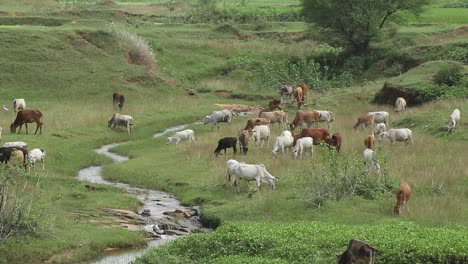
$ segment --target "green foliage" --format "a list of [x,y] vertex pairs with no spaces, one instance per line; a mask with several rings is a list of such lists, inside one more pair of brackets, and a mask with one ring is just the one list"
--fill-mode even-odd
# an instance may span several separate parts
[[454,64],[450,64],[446,67],[441,69],[435,74],[434,78],[434,82],[439,85],[456,86],[460,81],[463,76],[463,69],[464,68],[459,65]]
[[[332,263],[337,260],[335,256],[342,253],[346,248],[350,239],[361,239],[378,249],[377,261],[384,263],[433,263],[462,262],[468,259],[466,253],[468,249],[468,230],[463,227],[452,229],[445,228],[435,229],[424,227],[411,223],[404,223],[388,225],[362,225],[350,226],[313,222],[292,224],[273,222],[266,223],[226,223],[215,231],[205,235],[197,235],[181,238],[162,248],[155,249],[134,262],[138,264],[154,263],[162,259],[175,260],[169,263],[223,263],[216,260],[226,260],[231,263]],[[236,258],[245,262],[237,262]]]
[[453,3],[448,3],[441,6],[441,7],[446,8],[468,8],[468,1],[466,0],[461,0],[461,1]]

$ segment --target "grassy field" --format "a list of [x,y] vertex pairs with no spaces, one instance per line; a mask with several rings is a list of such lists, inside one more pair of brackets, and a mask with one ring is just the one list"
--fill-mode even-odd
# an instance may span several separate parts
[[[444,133],[447,119],[454,107],[468,113],[466,99],[434,102],[411,108],[400,114],[393,114],[391,106],[377,106],[369,103],[385,81],[382,77],[350,87],[316,95],[310,99],[308,108],[333,110],[337,117],[331,132],[340,132],[344,138],[342,154],[335,156],[325,149],[315,148],[314,157],[293,161],[288,153],[273,160],[270,153],[272,141],[283,129],[274,126],[268,147],[252,147],[248,155],[235,158],[250,163],[263,163],[272,174],[281,178],[277,190],[273,191],[265,185],[259,192],[251,193],[252,186],[242,183],[240,195],[229,184],[223,187],[226,162],[232,154],[215,158],[212,154],[219,138],[236,135],[245,124],[246,117],[237,117],[232,125],[221,124],[220,130],[211,131],[209,126],[193,125],[198,141],[194,144],[165,145],[165,138],[153,139],[152,135],[170,126],[192,122],[218,108],[214,103],[236,103],[265,106],[266,98],[277,96],[276,87],[259,88],[256,82],[258,77],[254,67],[277,52],[294,56],[307,56],[318,43],[310,39],[299,39],[306,27],[303,22],[272,22],[235,25],[242,35],[248,35],[247,40],[240,40],[235,33],[224,31],[220,25],[171,23],[160,25],[158,21],[168,17],[167,1],[119,1],[86,9],[73,5],[66,5],[66,1],[15,1],[7,0],[0,3],[0,80],[1,102],[11,111],[0,113],[0,125],[3,129],[2,142],[19,140],[27,142],[30,148],[43,147],[47,152],[46,171],[37,173],[44,177],[38,202],[42,212],[36,232],[0,242],[0,263],[70,263],[85,262],[98,257],[109,247],[130,247],[144,244],[144,234],[120,229],[103,208],[137,209],[139,202],[117,188],[95,185],[96,191],[91,191],[75,178],[79,169],[92,165],[104,164],[105,178],[137,186],[164,190],[174,194],[186,205],[201,205],[207,216],[238,228],[255,222],[264,227],[300,222],[327,226],[337,224],[346,227],[406,224],[448,231],[467,226],[468,212],[462,207],[468,203],[465,157],[468,125],[464,120],[453,134]],[[415,146],[381,142],[377,148],[378,158],[382,163],[384,176],[371,174],[366,179],[371,183],[384,181],[389,190],[379,193],[367,190],[365,195],[344,196],[337,199],[317,199],[317,187],[332,170],[329,163],[350,164],[350,173],[360,176],[365,169],[362,163],[363,139],[370,131],[354,131],[352,127],[357,116],[373,110],[391,111],[391,127],[410,127],[415,135]],[[453,21],[444,18],[444,9],[429,9],[421,18],[426,22],[442,24],[410,24],[400,28],[395,38],[416,37],[409,47],[416,50],[421,45],[467,41],[462,29],[466,17],[462,8]],[[156,67],[150,71],[139,65],[129,64],[124,50],[106,29],[110,22],[145,38],[156,53]],[[42,110],[44,117],[43,135],[10,134],[8,128],[14,117],[10,104],[14,98],[25,98],[29,108]],[[110,104],[113,91],[122,91],[127,99],[123,113],[132,115],[135,119],[135,131],[129,137],[122,129],[107,129],[107,121],[115,111]],[[415,193],[409,203],[410,210],[400,218],[393,215],[394,191],[401,179],[411,181]],[[298,5],[299,1],[265,1],[255,0],[242,6],[239,1],[226,1],[226,7],[248,11],[269,7],[283,9]],[[113,150],[131,157],[128,162],[116,165],[92,151],[107,142],[129,142]],[[186,1],[175,1],[171,16],[182,15],[188,6]],[[342,251],[342,245],[329,245],[327,250],[317,252],[316,256],[329,260],[328,253]],[[237,95],[240,99],[219,96],[218,89]],[[199,90],[198,97],[187,96],[183,88]],[[287,227],[270,239],[292,233]],[[240,263],[227,258],[212,263]],[[297,109],[288,107],[290,121]],[[258,256],[255,263],[272,260]],[[349,239],[342,236],[337,244]]]

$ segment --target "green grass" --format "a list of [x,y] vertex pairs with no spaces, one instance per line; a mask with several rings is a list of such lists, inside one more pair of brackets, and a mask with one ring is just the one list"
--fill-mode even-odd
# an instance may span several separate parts
[[423,13],[418,19],[419,22],[426,23],[455,24],[468,24],[468,8],[431,8]]

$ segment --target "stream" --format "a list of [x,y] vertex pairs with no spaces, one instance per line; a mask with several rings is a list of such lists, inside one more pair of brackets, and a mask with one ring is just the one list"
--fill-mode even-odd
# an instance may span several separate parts
[[[120,249],[106,253],[104,257],[99,260],[91,263],[102,264],[124,264],[132,262],[133,260],[142,255],[151,248],[163,245],[183,235],[188,235],[194,230],[202,229],[206,232],[211,230],[203,229],[198,219],[200,212],[198,207],[189,208],[181,205],[179,201],[170,194],[160,191],[133,187],[127,184],[107,181],[102,176],[102,170],[103,166],[90,166],[79,171],[77,178],[82,181],[97,184],[111,185],[120,188],[124,189],[143,203],[138,209],[137,213],[125,210],[111,209],[107,210],[125,219],[133,219],[136,226],[143,230],[154,239],[149,241],[146,247],[135,249]],[[95,150],[99,154],[108,157],[117,163],[122,163],[130,159],[127,157],[110,152],[111,149],[125,143],[115,143],[107,145]],[[171,127],[160,133],[154,134],[153,138],[161,137],[168,133],[184,129],[189,125],[180,125],[182,126]]]

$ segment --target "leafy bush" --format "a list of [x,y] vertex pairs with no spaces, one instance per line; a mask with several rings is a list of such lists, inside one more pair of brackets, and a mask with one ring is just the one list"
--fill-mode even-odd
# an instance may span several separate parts
[[444,68],[440,70],[435,74],[434,78],[434,82],[439,85],[456,86],[460,81],[463,76],[463,68],[462,68],[458,65],[454,64],[450,64]]

